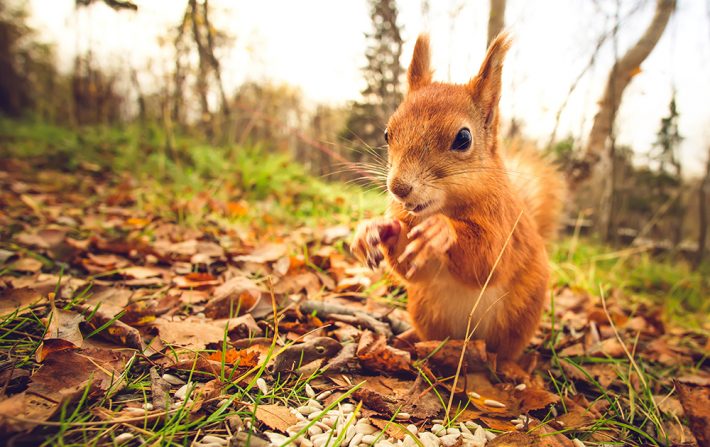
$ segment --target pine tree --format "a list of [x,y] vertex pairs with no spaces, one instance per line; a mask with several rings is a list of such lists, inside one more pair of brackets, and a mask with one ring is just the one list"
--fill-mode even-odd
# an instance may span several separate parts
[[[404,71],[399,63],[402,50],[402,40],[398,23],[397,24],[398,12],[395,0],[370,0],[370,15],[373,27],[373,31],[366,34],[368,41],[368,46],[366,52],[367,64],[363,71],[367,86],[362,92],[362,99],[354,103],[343,134],[344,139],[358,147],[370,150],[384,145],[383,132],[390,115],[395,111],[402,98],[400,87],[400,79]],[[361,149],[354,158],[359,161],[367,158]]]

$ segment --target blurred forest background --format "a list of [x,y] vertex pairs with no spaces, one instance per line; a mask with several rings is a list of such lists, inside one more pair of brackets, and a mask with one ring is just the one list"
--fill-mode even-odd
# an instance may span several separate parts
[[[346,103],[316,102],[306,99],[298,86],[252,76],[233,89],[224,79],[232,76],[223,56],[242,40],[241,30],[223,26],[225,9],[239,14],[239,3],[190,0],[170,2],[170,8],[181,10],[181,18],[163,31],[158,43],[162,58],[136,66],[127,63],[107,64],[97,56],[101,49],[85,25],[94,13],[136,17],[149,2],[121,0],[76,0],[73,6],[78,21],[67,31],[76,44],[73,62],[68,70],[59,66],[57,42],[47,41],[32,24],[32,8],[42,8],[43,2],[7,1],[0,2],[0,105],[3,158],[12,155],[9,142],[29,122],[28,132],[44,132],[57,153],[37,153],[51,164],[62,158],[64,149],[57,129],[72,129],[82,136],[82,129],[108,128],[135,139],[134,165],[154,156],[166,163],[193,164],[184,142],[184,136],[217,147],[259,147],[261,151],[286,154],[317,176],[331,180],[358,181],[368,186],[382,184],[377,171],[386,153],[382,134],[387,119],[402,98],[408,53],[398,3],[394,0],[366,0],[370,22],[362,52],[362,93]],[[618,132],[630,123],[618,111],[639,92],[629,89],[661,39],[673,39],[686,28],[673,16],[691,0],[592,0],[584,2],[599,33],[590,40],[592,49],[570,70],[575,72],[562,99],[551,111],[554,121],[545,139],[526,135],[529,117],[519,116],[504,107],[504,136],[508,143],[533,144],[550,155],[568,177],[573,193],[568,209],[567,232],[594,235],[610,244],[661,254],[699,266],[708,250],[708,202],[710,198],[710,140],[689,149],[693,157],[681,157],[680,149],[685,139],[678,122],[687,111],[678,105],[676,84],[662,86],[669,93],[659,119],[641,124],[654,132],[655,142],[640,148],[618,142]],[[463,14],[485,15],[487,28],[471,32],[489,41],[506,26],[516,33],[516,23],[506,23],[507,0],[447,1],[447,19],[453,31]],[[593,95],[586,108],[589,117],[576,133],[563,130],[571,98],[586,88]],[[312,27],[329,18],[304,15],[302,27]],[[434,6],[425,0],[418,3],[423,24]],[[504,86],[504,99],[517,96],[516,85]],[[557,66],[527,66],[530,71],[558,71]],[[710,2],[707,6],[706,43],[710,45]],[[97,151],[111,151],[116,140],[108,140]],[[555,8],[554,2],[540,2],[536,9]],[[433,35],[435,44],[454,37]],[[407,36],[413,39],[420,30],[409,27]],[[294,71],[309,71],[309,66],[293,66]],[[240,69],[246,74],[253,64],[245,63]],[[521,32],[515,38],[523,42],[527,36]],[[470,65],[471,75],[478,69],[476,63]],[[440,79],[446,67],[438,67]]]

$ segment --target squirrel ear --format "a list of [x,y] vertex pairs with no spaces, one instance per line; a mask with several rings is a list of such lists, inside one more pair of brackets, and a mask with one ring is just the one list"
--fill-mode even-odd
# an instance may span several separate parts
[[478,74],[468,83],[467,87],[475,101],[482,107],[486,114],[486,126],[490,125],[495,116],[501,93],[501,82],[503,62],[506,54],[511,44],[511,40],[509,36],[506,32],[501,32],[491,44]]
[[420,34],[416,42],[412,59],[408,69],[407,75],[409,91],[414,91],[422,87],[431,83],[432,79],[432,72],[430,68],[430,53],[429,36],[426,34]]

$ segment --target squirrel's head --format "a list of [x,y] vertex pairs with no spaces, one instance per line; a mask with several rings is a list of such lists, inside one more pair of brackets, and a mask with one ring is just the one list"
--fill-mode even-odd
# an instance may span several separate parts
[[501,91],[501,76],[504,57],[510,45],[510,41],[506,34],[501,34],[491,44],[479,72],[468,83],[460,85],[432,82],[432,74],[428,36],[420,35],[416,43],[412,60],[408,69],[408,91],[402,103],[389,120],[385,135],[388,145],[388,159],[390,167],[386,185],[393,198],[412,214],[427,215],[474,201],[496,184],[504,173],[497,150],[498,107]]

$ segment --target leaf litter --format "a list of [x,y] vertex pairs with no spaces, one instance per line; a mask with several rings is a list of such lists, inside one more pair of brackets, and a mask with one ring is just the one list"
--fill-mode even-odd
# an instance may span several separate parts
[[[498,362],[481,341],[411,341],[402,335],[410,325],[401,304],[401,289],[384,271],[365,269],[342,247],[351,230],[347,225],[292,228],[272,222],[266,230],[255,223],[206,222],[202,228],[191,228],[130,208],[132,190],[121,191],[121,201],[108,184],[98,187],[99,200],[88,202],[54,183],[66,177],[19,178],[11,173],[0,178],[4,238],[0,250],[0,314],[3,321],[0,416],[0,433],[9,436],[53,436],[58,426],[74,423],[65,416],[86,405],[91,408],[83,422],[121,429],[114,434],[96,438],[96,445],[109,445],[121,436],[125,445],[139,445],[181,413],[189,420],[216,420],[197,431],[185,430],[174,441],[206,445],[280,444],[295,441],[299,445],[453,446],[596,445],[633,436],[632,444],[706,445],[708,441],[708,336],[665,325],[652,311],[624,308],[624,296],[612,295],[605,311],[599,298],[567,287],[553,291],[553,300],[528,353],[516,362]],[[463,374],[456,390],[451,389],[459,355],[465,347]],[[649,378],[640,378],[623,348],[630,350]],[[216,207],[237,216],[247,204],[229,204]],[[455,403],[449,415],[444,412],[451,392]],[[619,328],[621,341],[615,335],[611,321]],[[44,194],[29,195],[31,185]],[[618,425],[597,422],[617,418]]]

